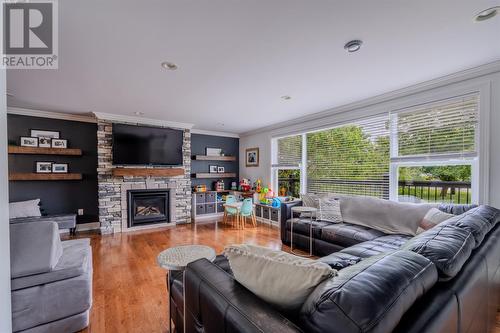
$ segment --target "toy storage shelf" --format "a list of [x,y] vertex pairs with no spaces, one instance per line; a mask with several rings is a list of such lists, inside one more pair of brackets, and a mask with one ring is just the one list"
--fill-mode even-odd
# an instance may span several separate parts
[[195,160],[208,161],[236,161],[236,157],[234,156],[214,156],[200,155],[196,155],[192,158]]

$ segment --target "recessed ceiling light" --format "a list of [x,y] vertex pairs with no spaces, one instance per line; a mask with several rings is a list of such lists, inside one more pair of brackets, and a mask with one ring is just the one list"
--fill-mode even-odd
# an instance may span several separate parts
[[282,97],[281,95],[281,99],[285,100],[289,100],[293,97],[287,95],[283,95]]
[[144,112],[137,111],[133,113],[137,116],[143,116],[144,114]]
[[496,6],[484,10],[480,12],[474,16],[474,20],[477,22],[480,22],[485,21],[494,17],[497,15],[500,9],[500,6]]
[[344,45],[344,49],[350,53],[358,51],[363,43],[361,40],[351,40]]
[[221,127],[225,126],[225,124],[221,122],[217,122],[218,127],[219,126],[223,126]]
[[171,70],[177,70],[178,68],[178,66],[174,63],[166,61],[164,62],[162,62],[161,65],[164,69]]

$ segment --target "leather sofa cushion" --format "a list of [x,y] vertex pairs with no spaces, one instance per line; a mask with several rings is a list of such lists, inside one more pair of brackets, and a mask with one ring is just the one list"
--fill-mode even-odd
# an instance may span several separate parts
[[478,205],[474,204],[449,204],[443,203],[439,205],[438,209],[441,211],[449,214],[458,215],[462,214],[471,209],[478,207]]
[[441,276],[445,279],[454,277],[460,270],[466,261],[470,256],[475,244],[474,239],[471,233],[452,225],[439,225],[424,232],[408,241],[403,247],[404,249],[415,252],[431,260],[436,266]]
[[444,225],[453,225],[469,232],[474,236],[475,242],[475,247],[479,246],[487,233],[491,230],[500,219],[500,210],[486,205],[483,205],[469,210],[462,214],[452,218],[442,223]]
[[410,236],[404,235],[387,235],[375,239],[371,241],[363,242],[344,249],[338,252],[335,252],[317,260],[327,263],[333,268],[339,270],[355,264],[365,258],[397,250],[410,239]]
[[344,333],[357,332],[390,332],[395,328],[403,315],[417,299],[427,292],[436,282],[438,277],[437,270],[431,261],[413,252],[399,250],[393,252],[365,259],[355,265],[339,271],[337,277],[325,281],[316,288],[304,304],[301,310],[299,319],[301,328],[307,332],[340,332]]
[[363,242],[372,240],[385,235],[383,232],[364,226],[347,223],[341,223],[339,224],[331,224],[322,228],[321,233],[321,239],[328,242],[340,245],[340,246],[347,247]]
[[[293,225],[293,232],[299,234],[310,236],[310,218],[299,218],[298,220],[294,220]],[[321,236],[321,232],[322,228],[327,226],[332,224],[328,222],[318,221],[313,221],[313,238],[319,239]],[[291,219],[286,222],[287,231],[291,231],[291,224],[292,222]]]

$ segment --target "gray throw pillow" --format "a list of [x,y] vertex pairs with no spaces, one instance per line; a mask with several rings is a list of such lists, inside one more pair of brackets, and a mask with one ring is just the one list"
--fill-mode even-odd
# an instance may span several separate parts
[[340,207],[340,203],[339,199],[333,196],[324,196],[319,199],[319,214],[317,219],[322,221],[334,223],[339,223],[343,222]]

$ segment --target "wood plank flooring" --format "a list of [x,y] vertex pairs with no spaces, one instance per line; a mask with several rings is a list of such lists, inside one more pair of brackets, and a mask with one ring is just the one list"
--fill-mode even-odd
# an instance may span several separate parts
[[[236,243],[249,243],[289,251],[289,247],[282,246],[279,235],[279,229],[265,224],[259,224],[257,228],[247,228],[243,230],[237,230],[220,223],[188,224],[187,225],[104,236],[94,233],[79,233],[77,238],[90,237],[93,253],[93,303],[90,320],[90,326],[82,332],[88,333],[117,332],[123,333],[130,332],[136,333],[168,332],[167,307],[166,272],[157,266],[156,259],[158,253],[169,247],[188,244],[203,244],[213,247],[217,253],[221,253],[225,245]],[[495,333],[500,333],[500,313],[498,314]]]

